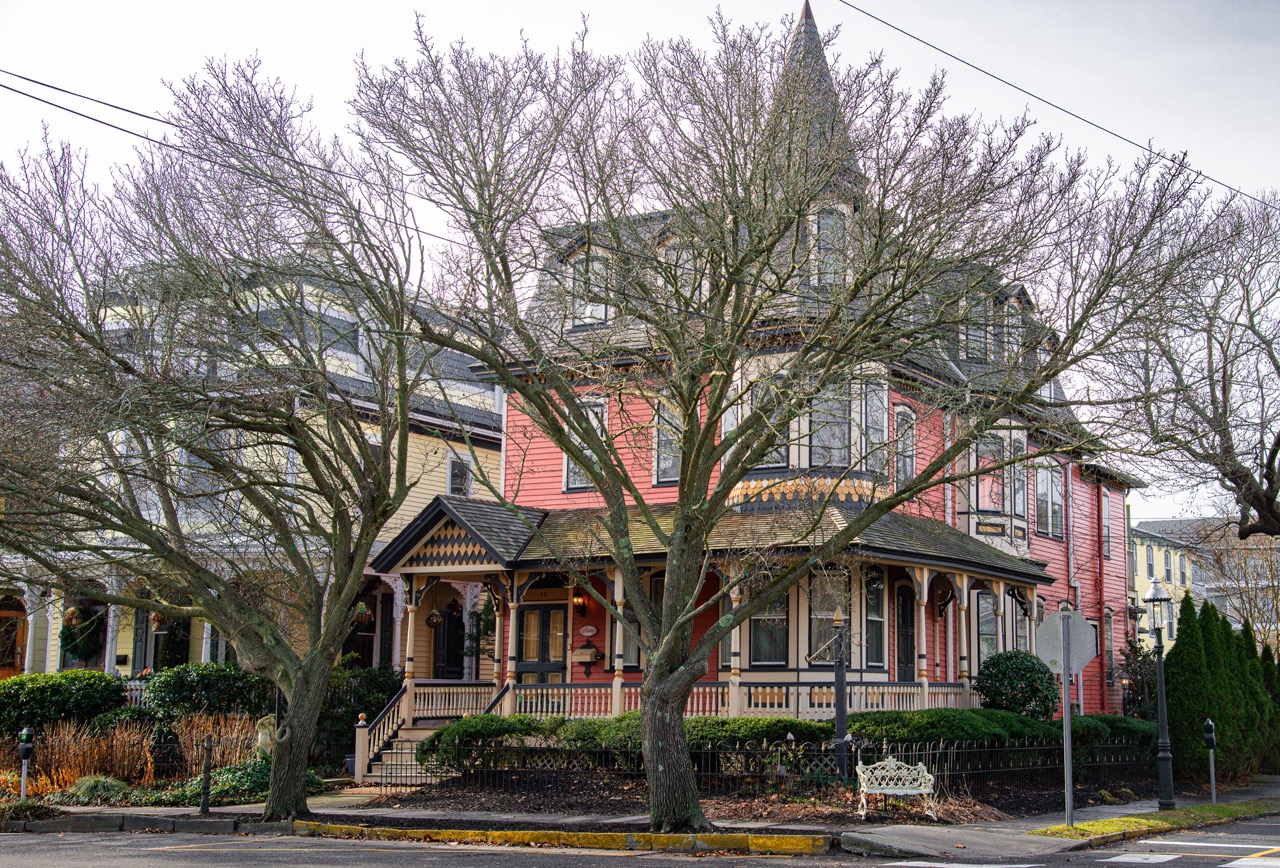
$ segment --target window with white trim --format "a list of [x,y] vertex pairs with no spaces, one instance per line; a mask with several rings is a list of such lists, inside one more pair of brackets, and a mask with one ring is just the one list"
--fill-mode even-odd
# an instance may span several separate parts
[[914,410],[904,404],[895,409],[895,464],[894,471],[896,487],[900,489],[911,483],[916,473],[916,416]]
[[1058,539],[1064,538],[1064,488],[1062,467],[1055,463],[1048,466],[1037,467],[1036,486],[1036,527],[1038,533]]
[[608,285],[608,274],[607,261],[586,251],[571,263],[572,283],[570,327],[589,326],[608,322],[608,307],[604,300]]
[[1187,559],[1185,554],[1179,554],[1179,582],[1180,586],[1185,587],[1187,584]]
[[[566,455],[565,460],[565,484],[566,490],[582,490],[594,488],[594,484],[587,473]],[[583,403],[582,408],[592,422],[597,434],[603,438],[607,436],[607,423],[605,406],[603,402]],[[575,442],[582,443],[577,436],[573,435]]]
[[[1013,516],[1025,519],[1027,515],[1027,467],[1021,463],[1013,463],[1010,468],[1012,484],[1011,490]],[[1026,454],[1025,440],[1016,436],[1012,441],[1011,458],[1017,461]]]
[[788,600],[785,594],[750,616],[749,632],[750,660],[752,666],[785,666],[788,662]]
[[655,412],[655,481],[659,483],[678,482],[681,462],[681,427],[672,410],[663,404],[659,404]]
[[1109,491],[1105,486],[1101,486],[1101,495],[1100,516],[1103,557],[1109,559],[1111,555],[1111,518],[1110,495]]
[[838,386],[828,388],[814,398],[811,406],[809,442],[811,467],[847,468],[850,463],[851,440],[850,401],[847,387]]
[[977,493],[977,507],[979,511],[1000,513],[1004,511],[1004,486],[1005,472],[1002,466],[1004,459],[1004,441],[999,435],[982,435],[976,445],[976,467],[979,473],[975,478],[975,485]]
[[866,623],[865,653],[866,659],[865,666],[873,668],[884,668],[886,663],[885,618],[885,574],[881,567],[868,567],[863,572],[864,596],[864,608]]
[[885,381],[872,381],[863,384],[863,401],[864,465],[866,470],[872,474],[883,475],[887,468],[886,444],[887,436],[887,387]]
[[1165,549],[1163,553],[1164,569],[1164,582],[1171,585],[1173,581],[1172,554],[1170,550]]
[[[771,426],[775,429],[770,433],[761,432],[766,436],[774,437],[774,444],[761,458],[756,465],[757,468],[784,468],[789,465],[790,441],[789,426],[782,424],[782,410],[778,407],[772,415]],[[777,382],[755,382],[751,388],[751,402],[753,409],[765,406],[772,401],[781,402]],[[779,375],[778,380],[783,379]]]
[[470,459],[464,456],[450,452],[448,459],[448,493],[452,495],[468,497],[472,496],[474,472]]
[[1154,549],[1152,545],[1145,546],[1146,552],[1147,577],[1150,583],[1155,581],[1155,562]]
[[[833,654],[834,616],[837,609],[841,610],[848,624],[850,591],[850,578],[847,571],[838,568],[815,570],[809,577],[809,653],[813,662],[830,663],[835,659]],[[846,647],[846,656],[850,649]]]
[[996,614],[996,609],[993,595],[987,591],[979,591],[977,600],[978,618],[977,637],[978,641],[977,654],[977,662],[980,670],[983,661],[999,651],[999,636],[1000,624]]

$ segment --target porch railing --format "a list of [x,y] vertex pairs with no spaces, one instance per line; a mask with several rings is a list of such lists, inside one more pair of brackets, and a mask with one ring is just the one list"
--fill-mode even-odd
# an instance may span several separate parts
[[491,681],[470,683],[445,680],[414,681],[413,713],[414,719],[449,719],[483,713],[493,697],[495,687]]
[[514,687],[516,713],[542,717],[561,716],[568,718],[596,718],[613,716],[613,696],[611,684],[576,685],[572,684],[518,684]]

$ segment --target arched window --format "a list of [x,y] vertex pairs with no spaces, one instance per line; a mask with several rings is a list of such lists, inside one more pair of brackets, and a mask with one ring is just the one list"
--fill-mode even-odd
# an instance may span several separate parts
[[894,473],[896,486],[900,489],[914,480],[916,470],[916,417],[914,412],[909,406],[901,405],[895,409],[895,462]]
[[1154,582],[1155,578],[1155,562],[1154,549],[1152,545],[1145,546],[1146,555],[1147,577],[1150,582]]
[[1173,580],[1172,559],[1171,551],[1167,549],[1163,553],[1164,565],[1164,580],[1166,584],[1172,584]]

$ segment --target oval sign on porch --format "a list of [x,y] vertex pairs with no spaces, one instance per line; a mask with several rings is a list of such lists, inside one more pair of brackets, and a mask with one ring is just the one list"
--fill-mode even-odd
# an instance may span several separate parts
[[591,638],[597,634],[597,627],[593,625],[584,625],[578,631],[581,636]]

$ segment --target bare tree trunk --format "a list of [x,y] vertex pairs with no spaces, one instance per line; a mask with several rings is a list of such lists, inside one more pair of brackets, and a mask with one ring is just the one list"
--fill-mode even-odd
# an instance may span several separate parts
[[643,754],[649,789],[651,824],[652,831],[666,833],[705,829],[710,826],[701,808],[693,767],[689,753],[683,723],[688,690],[679,688],[669,678],[656,689],[643,695],[641,711]]
[[332,663],[313,662],[302,667],[286,712],[277,725],[277,738],[273,751],[269,790],[262,818],[267,821],[282,820],[308,814],[306,779],[311,747],[315,738],[318,720]]

